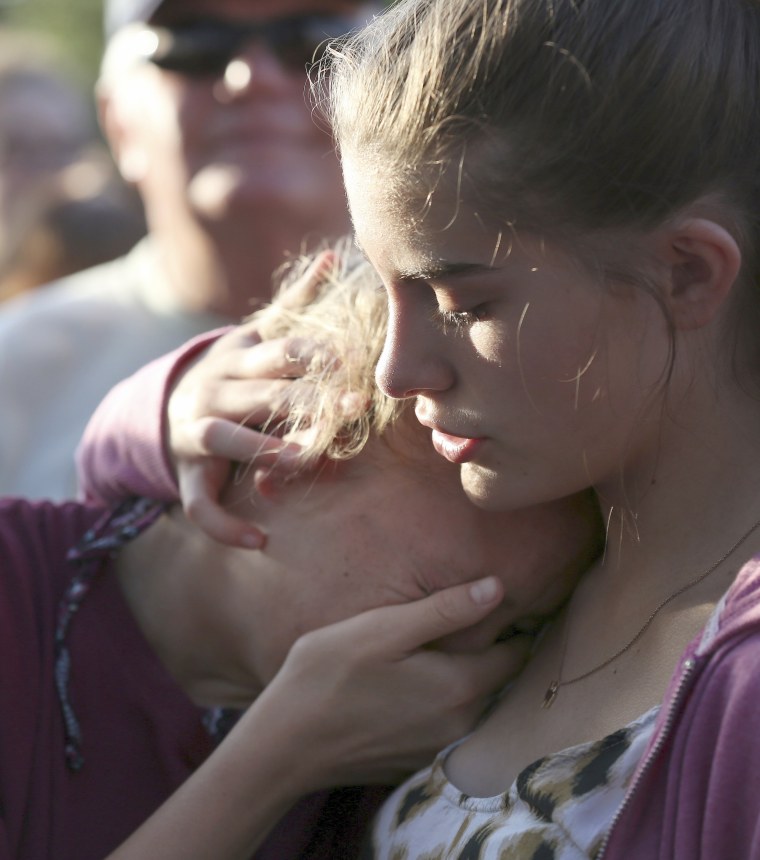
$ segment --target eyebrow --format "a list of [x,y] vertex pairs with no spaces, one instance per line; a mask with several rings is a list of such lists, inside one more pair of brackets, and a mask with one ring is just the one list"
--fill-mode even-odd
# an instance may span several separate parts
[[488,264],[464,262],[444,261],[433,261],[419,268],[399,272],[400,277],[408,281],[427,280],[434,280],[449,277],[465,276],[475,274],[480,274],[494,271],[494,267]]
[[[417,269],[402,270],[398,273],[401,278],[408,281],[429,280],[446,277],[452,277],[493,272],[496,267],[487,264],[464,262],[448,262],[441,260],[431,262]],[[364,258],[369,262],[368,255],[355,233],[353,239],[354,245]]]

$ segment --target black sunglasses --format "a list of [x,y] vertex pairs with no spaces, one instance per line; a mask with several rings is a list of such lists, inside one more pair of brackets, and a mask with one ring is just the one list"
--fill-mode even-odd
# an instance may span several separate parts
[[150,26],[145,29],[156,37],[142,53],[146,60],[163,69],[190,76],[212,76],[222,74],[229,63],[248,41],[261,40],[288,70],[303,73],[309,65],[319,60],[328,41],[344,35],[357,25],[357,17],[314,15],[307,14],[273,19],[265,22],[253,23],[214,19],[204,19],[182,24],[163,26]]

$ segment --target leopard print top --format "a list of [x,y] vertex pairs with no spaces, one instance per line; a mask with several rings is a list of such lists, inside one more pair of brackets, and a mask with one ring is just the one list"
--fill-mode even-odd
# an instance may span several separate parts
[[394,792],[378,813],[363,854],[363,860],[591,860],[597,856],[634,771],[651,736],[660,706],[656,706],[622,729],[598,741],[581,744],[541,758],[523,770],[505,794],[481,799],[463,794],[448,781],[444,769],[446,758],[454,746],[442,751],[430,768],[416,774]]

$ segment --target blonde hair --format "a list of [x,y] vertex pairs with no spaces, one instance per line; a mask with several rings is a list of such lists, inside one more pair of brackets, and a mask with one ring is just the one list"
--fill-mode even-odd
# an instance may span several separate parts
[[285,419],[272,419],[266,429],[279,435],[297,434],[304,445],[303,459],[306,466],[323,456],[336,460],[352,458],[362,450],[371,436],[382,436],[406,409],[408,401],[395,401],[383,394],[374,382],[374,370],[383,347],[387,325],[386,299],[379,277],[348,239],[335,247],[330,268],[320,275],[321,280],[316,297],[304,307],[293,307],[287,292],[313,264],[314,257],[301,257],[290,266],[272,303],[251,315],[257,331],[264,340],[283,337],[303,339],[323,345],[311,359],[304,375],[291,385],[274,411],[286,413]]

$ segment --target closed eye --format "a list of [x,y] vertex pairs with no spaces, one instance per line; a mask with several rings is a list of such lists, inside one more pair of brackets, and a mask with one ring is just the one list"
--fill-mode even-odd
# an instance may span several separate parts
[[448,310],[440,308],[436,308],[435,313],[436,322],[443,328],[444,332],[452,328],[455,332],[459,332],[487,318],[487,310],[486,305],[479,305],[475,307],[467,310]]

